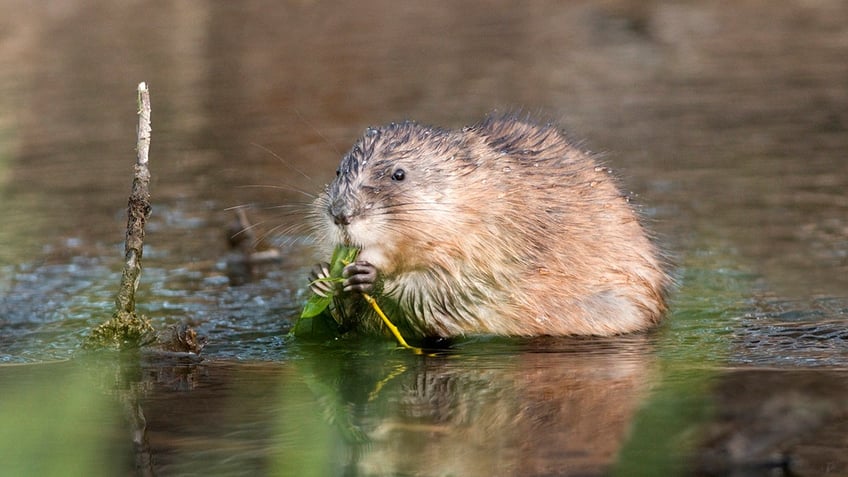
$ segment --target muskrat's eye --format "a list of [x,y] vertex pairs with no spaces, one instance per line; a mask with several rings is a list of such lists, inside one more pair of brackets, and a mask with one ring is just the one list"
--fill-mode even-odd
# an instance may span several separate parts
[[396,181],[400,181],[404,180],[405,176],[405,171],[402,169],[396,169],[392,175],[392,180]]

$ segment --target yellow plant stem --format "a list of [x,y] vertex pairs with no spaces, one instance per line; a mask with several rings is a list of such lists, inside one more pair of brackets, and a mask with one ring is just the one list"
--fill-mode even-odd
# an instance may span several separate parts
[[370,402],[376,399],[384,386],[390,381],[400,375],[404,373],[408,368],[404,365],[398,365],[391,373],[376,384],[373,390],[369,395],[368,401]]
[[400,333],[398,329],[383,312],[374,299],[369,294],[363,293],[364,299],[368,302],[390,330],[400,345],[404,348],[413,350],[417,354],[422,354],[422,349],[408,345],[407,343]]

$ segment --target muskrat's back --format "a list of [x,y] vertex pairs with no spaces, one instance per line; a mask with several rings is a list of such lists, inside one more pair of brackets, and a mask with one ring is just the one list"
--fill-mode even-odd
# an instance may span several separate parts
[[[466,334],[535,335],[608,335],[645,329],[658,322],[666,310],[665,295],[670,282],[659,251],[646,234],[626,196],[620,192],[609,170],[569,143],[556,128],[513,117],[490,117],[479,124],[456,131],[426,127],[409,122],[368,130],[341,162],[337,178],[316,201],[316,226],[329,249],[340,243],[361,247],[360,263],[350,267],[349,289],[373,291],[409,332],[422,336],[450,336]],[[356,325],[367,329],[379,327],[379,321],[367,317]]]

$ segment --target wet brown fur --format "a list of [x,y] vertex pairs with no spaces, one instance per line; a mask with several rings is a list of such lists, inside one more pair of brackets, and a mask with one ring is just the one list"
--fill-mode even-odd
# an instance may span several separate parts
[[[338,242],[361,246],[360,259],[370,261],[379,271],[382,288],[379,298],[393,302],[394,319],[419,336],[451,336],[469,334],[532,335],[609,335],[646,329],[657,323],[666,311],[665,295],[670,283],[660,252],[647,235],[626,197],[620,192],[609,169],[600,166],[595,159],[572,145],[556,127],[513,116],[491,116],[478,124],[458,130],[432,128],[409,122],[368,130],[341,162],[338,177],[315,202],[315,227],[325,241],[327,255]],[[350,226],[336,226],[329,210],[347,209],[351,218]],[[379,320],[368,318],[361,324],[368,329],[380,327]],[[405,172],[403,181],[391,180],[397,168]]]

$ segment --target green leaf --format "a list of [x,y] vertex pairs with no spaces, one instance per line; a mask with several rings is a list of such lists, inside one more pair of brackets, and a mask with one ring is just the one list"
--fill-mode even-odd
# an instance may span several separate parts
[[360,248],[341,245],[338,245],[334,251],[330,264],[330,279],[342,279],[342,272],[345,266],[353,262],[358,254]]
[[291,332],[292,335],[298,338],[306,338],[319,341],[333,339],[340,336],[340,327],[327,308],[312,317],[300,317]]
[[332,297],[322,297],[316,294],[312,294],[306,303],[302,311],[300,318],[311,318],[317,316],[327,308],[332,301]]

